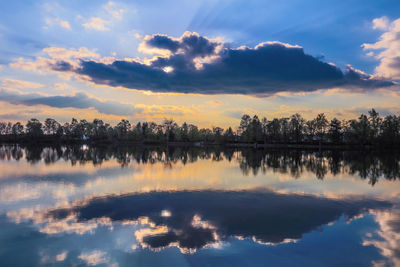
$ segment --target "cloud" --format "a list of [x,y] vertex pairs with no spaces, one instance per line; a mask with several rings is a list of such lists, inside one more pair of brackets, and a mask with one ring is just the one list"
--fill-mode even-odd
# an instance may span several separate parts
[[373,29],[386,30],[389,28],[390,23],[389,19],[385,16],[384,16],[380,18],[376,18],[372,21],[373,25]]
[[376,222],[380,225],[379,230],[376,231],[376,238],[366,238],[363,242],[363,246],[374,246],[379,249],[383,257],[383,260],[376,262],[376,266],[400,266],[400,210],[395,209],[390,211],[374,211]]
[[125,12],[125,10],[120,8],[120,9],[117,8],[115,3],[111,1],[109,1],[105,6],[104,4],[104,9],[114,18],[120,20],[121,20],[124,12]]
[[0,201],[3,202],[9,202],[25,200],[30,200],[39,198],[40,194],[40,190],[43,189],[35,186],[29,185],[25,183],[21,183],[14,186],[4,186],[4,184],[0,190]]
[[61,27],[65,29],[71,30],[71,28],[70,24],[67,20],[63,20],[58,18],[46,18],[45,21],[48,26],[51,26],[56,25]]
[[56,261],[64,261],[66,259],[68,252],[65,251],[61,253],[56,255]]
[[[373,28],[376,29],[383,30],[384,32],[380,37],[378,42],[372,43],[365,43],[362,45],[365,50],[369,50],[371,51],[366,55],[373,56],[380,61],[379,65],[376,67],[375,71],[377,75],[387,78],[400,80],[400,19],[397,19],[391,22],[385,17],[373,19]],[[375,55],[374,51],[377,51]]]
[[222,49],[224,45],[219,39],[211,39],[201,36],[196,33],[186,32],[179,38],[175,38],[164,35],[157,34],[153,35],[148,35],[143,38],[143,40],[139,46],[139,51],[143,53],[151,54],[172,55],[179,54],[183,54],[187,60],[189,64],[195,63],[195,59],[205,58],[211,56],[216,56]]
[[193,114],[199,111],[196,108],[192,107],[179,106],[173,105],[151,105],[137,104],[136,107],[141,108],[143,109],[142,114],[147,114],[156,115],[167,116],[165,115],[172,116],[182,116],[186,114]]
[[35,89],[43,87],[43,84],[25,81],[12,79],[3,79],[2,82],[2,86],[7,87],[5,88],[22,89]]
[[82,47],[78,49],[69,49],[57,47],[48,47],[43,49],[43,52],[47,53],[51,58],[59,60],[71,59],[73,58],[77,59],[86,58],[100,58],[100,55],[90,50],[85,47]]
[[105,252],[97,250],[92,251],[87,253],[82,253],[77,257],[84,261],[87,265],[92,266],[98,265],[101,264],[107,264],[108,262],[107,254]]
[[70,88],[72,87],[68,84],[64,83],[57,83],[55,84],[54,84],[53,88],[56,90],[61,90],[59,91],[64,90],[65,90],[69,88]]
[[206,101],[205,103],[210,106],[214,108],[216,108],[224,104],[222,101],[218,100],[208,100],[210,101]]
[[59,108],[69,108],[67,107],[82,109],[93,108],[101,113],[125,116],[133,115],[141,111],[140,107],[136,109],[133,105],[120,103],[115,101],[102,101],[96,98],[88,96],[87,94],[80,92],[70,95],[49,96],[38,94],[23,94],[17,91],[2,89],[0,89],[0,101],[4,101],[13,104],[20,104],[29,106],[42,105]]
[[107,31],[110,29],[105,26],[110,23],[110,22],[99,17],[93,17],[89,19],[89,21],[81,25],[87,29],[95,30],[100,31]]
[[99,62],[107,62],[108,58],[101,58],[99,54],[92,50],[90,50],[85,47],[81,47],[77,49],[70,49],[52,46],[52,47],[43,48],[42,52],[48,56],[38,56],[35,60],[31,60],[20,57],[13,62],[9,64],[10,67],[22,69],[29,72],[34,71],[43,74],[50,72],[58,72],[63,77],[69,79],[70,74],[61,71],[67,71],[70,69],[79,67],[79,62],[84,59],[99,60]]
[[152,59],[143,61],[135,60],[118,60],[103,62],[97,59],[83,59],[78,62],[73,63],[60,60],[50,66],[52,70],[77,74],[94,83],[140,90],[150,90],[156,92],[168,92],[210,94],[228,94],[269,95],[280,92],[298,92],[311,91],[336,87],[372,89],[394,85],[393,82],[372,76],[355,69],[350,66],[344,71],[329,63],[325,63],[314,57],[306,54],[301,47],[278,42],[267,42],[261,43],[253,48],[246,47],[230,48],[219,39],[211,39],[195,33],[185,32],[179,39],[159,34],[144,37],[138,48],[140,52],[155,55]]

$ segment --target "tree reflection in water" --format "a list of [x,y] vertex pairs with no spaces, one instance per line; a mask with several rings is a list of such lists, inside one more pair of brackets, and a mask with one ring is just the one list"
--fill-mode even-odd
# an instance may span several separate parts
[[2,145],[0,149],[0,160],[19,160],[24,159],[33,164],[42,160],[48,165],[59,160],[70,161],[72,165],[79,163],[90,163],[98,165],[105,161],[116,159],[123,167],[132,162],[145,164],[164,163],[166,167],[173,168],[174,164],[179,162],[186,164],[200,160],[223,161],[238,161],[240,169],[244,175],[263,173],[270,171],[283,174],[288,174],[297,179],[305,171],[313,173],[318,179],[322,179],[329,173],[333,175],[344,174],[357,175],[363,179],[367,179],[372,186],[381,178],[396,180],[400,178],[400,153],[395,151],[353,151],[333,150],[318,152],[310,150],[258,149],[240,149],[217,147],[207,147],[203,148],[193,147],[153,147],[141,146],[137,147],[117,146],[99,146],[93,147],[85,146],[36,146]]

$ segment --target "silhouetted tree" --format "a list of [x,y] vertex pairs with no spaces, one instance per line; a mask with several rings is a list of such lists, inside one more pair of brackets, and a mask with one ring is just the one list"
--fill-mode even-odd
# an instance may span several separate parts
[[188,130],[189,132],[188,126],[186,122],[184,122],[181,127],[180,130],[180,134],[182,141],[186,141],[185,142],[189,141],[188,134]]
[[29,120],[26,125],[26,131],[29,136],[34,137],[39,137],[43,135],[42,127],[42,123],[38,120],[34,118],[33,118]]
[[273,119],[273,120],[269,122],[267,128],[268,128],[267,132],[268,132],[269,139],[273,142],[278,142],[280,141],[281,129],[280,120],[276,118]]
[[199,141],[200,135],[199,137],[199,132],[198,127],[192,124],[189,124],[188,127],[188,136],[189,140],[193,142],[198,141]]
[[312,142],[316,134],[316,121],[314,120],[309,120],[311,121],[307,121],[305,125],[305,132],[307,136],[308,140]]
[[225,142],[229,142],[228,143],[236,141],[235,140],[235,136],[233,131],[231,127],[230,127],[225,131],[224,136],[224,138]]
[[324,113],[321,113],[317,115],[317,117],[313,120],[316,122],[314,122],[316,133],[317,136],[320,143],[324,140],[324,136],[326,132],[328,125],[328,121]]
[[24,127],[20,122],[16,122],[12,127],[12,135],[13,133],[14,137],[18,137],[16,136],[23,134]]
[[291,140],[297,143],[301,142],[302,140],[303,132],[305,121],[300,114],[296,113],[290,117],[289,127],[290,129],[290,134]]
[[369,118],[371,130],[371,135],[370,139],[373,140],[375,140],[380,134],[381,129],[382,119],[379,115],[380,114],[376,112],[375,109],[371,109],[368,113],[369,113]]
[[333,118],[330,123],[329,128],[329,136],[332,142],[336,144],[338,144],[342,142],[342,128],[341,123],[338,119],[334,118]]
[[50,118],[47,118],[44,123],[44,127],[43,128],[44,134],[48,135],[52,135],[56,134],[58,130],[61,125],[55,120]]
[[251,132],[247,131],[249,126],[251,122],[251,118],[248,114],[244,114],[241,119],[240,124],[238,130],[240,135],[244,141],[248,141],[250,139],[249,135],[250,133]]
[[353,135],[353,140],[354,142],[358,142],[361,144],[365,144],[369,142],[370,141],[371,131],[370,122],[367,116],[363,114],[358,118],[360,119],[356,120],[351,120],[350,123],[350,128],[351,132]]
[[214,142],[218,144],[222,143],[222,139],[223,129],[219,127],[213,127]]
[[400,117],[399,117],[392,115],[388,115],[390,116],[386,116],[382,123],[381,129],[382,131],[381,137],[381,141],[386,144],[393,143],[399,144],[400,142]]
[[128,131],[130,130],[131,126],[130,122],[128,120],[122,119],[121,122],[118,123],[116,127],[117,134],[120,139],[126,139]]

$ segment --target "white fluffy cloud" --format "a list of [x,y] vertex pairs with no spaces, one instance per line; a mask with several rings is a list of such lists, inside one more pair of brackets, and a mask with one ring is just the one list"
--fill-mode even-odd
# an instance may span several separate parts
[[377,75],[387,78],[394,79],[400,79],[400,18],[390,22],[387,17],[381,17],[373,20],[373,28],[384,31],[377,42],[373,43],[366,43],[362,45],[364,49],[370,51],[367,55],[373,56],[380,61],[379,65],[375,69]]

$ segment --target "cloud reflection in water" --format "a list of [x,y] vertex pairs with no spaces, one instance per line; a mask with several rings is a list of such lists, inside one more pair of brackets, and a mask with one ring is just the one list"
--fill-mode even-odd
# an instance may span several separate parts
[[[320,152],[293,150],[271,150],[199,148],[101,147],[40,147],[0,146],[0,189],[0,225],[7,233],[30,232],[23,237],[11,236],[20,239],[29,244],[31,260],[44,264],[112,264],[124,258],[146,255],[155,260],[172,251],[182,257],[200,257],[209,253],[230,253],[233,246],[263,247],[260,256],[276,248],[284,251],[291,247],[303,251],[306,240],[311,236],[321,239],[333,228],[340,235],[344,232],[335,228],[345,220],[350,224],[376,219],[375,233],[368,236],[354,231],[362,240],[352,240],[352,247],[356,252],[369,251],[369,257],[362,262],[386,263],[385,258],[393,260],[393,264],[397,263],[398,244],[394,241],[398,234],[398,228],[391,227],[393,220],[385,219],[397,213],[390,205],[398,198],[397,181],[400,175],[400,155],[395,153],[387,154],[359,153],[352,151],[326,151]],[[0,259],[16,253],[15,240],[6,249],[0,250]],[[326,244],[338,242],[329,237]],[[57,245],[53,250],[51,240]]]
[[[388,202],[365,198],[355,198],[333,199],[309,195],[283,194],[265,190],[251,190],[249,191],[195,191],[157,192],[96,198],[71,208],[50,210],[47,215],[50,221],[62,221],[74,214],[77,218],[77,222],[91,222],[104,218],[113,222],[137,221],[141,218],[145,218],[150,228],[143,229],[137,232],[136,236],[142,247],[148,247],[155,250],[175,245],[185,252],[191,252],[211,244],[226,240],[230,237],[251,238],[261,243],[276,244],[290,240],[300,239],[302,235],[336,220],[342,216],[349,218],[359,215],[371,209],[387,209],[392,205]],[[172,216],[163,216],[161,210],[168,210]]]

